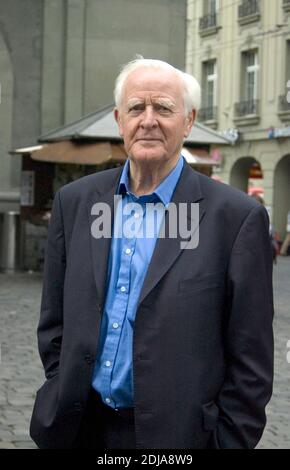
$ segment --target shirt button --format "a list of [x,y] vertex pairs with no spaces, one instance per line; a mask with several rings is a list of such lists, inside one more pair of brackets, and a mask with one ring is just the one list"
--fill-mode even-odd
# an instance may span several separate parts
[[120,326],[119,325],[118,323],[113,323],[113,325],[112,325],[114,329],[116,329]]
[[131,253],[131,249],[129,248],[128,247],[125,251],[126,254],[130,254]]
[[122,286],[120,290],[122,291],[120,292],[126,292],[126,287],[124,286]]
[[105,400],[107,404],[110,404],[111,403],[111,399],[110,398],[106,398]]
[[110,361],[106,361],[105,364],[106,367],[110,367],[111,366],[111,362]]

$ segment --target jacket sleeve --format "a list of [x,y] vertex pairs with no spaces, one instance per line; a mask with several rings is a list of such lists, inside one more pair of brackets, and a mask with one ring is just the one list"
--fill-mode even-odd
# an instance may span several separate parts
[[263,206],[257,206],[252,209],[240,228],[232,249],[228,270],[227,311],[227,330],[225,334],[226,352],[226,378],[217,400],[220,414],[218,426],[211,438],[210,447],[219,448],[251,449],[255,447],[261,438],[266,422],[265,408],[272,394],[273,376],[273,331],[272,326],[274,310],[273,306],[272,271],[273,267],[272,254],[269,232],[269,221],[267,212]]
[[66,262],[64,232],[60,196],[60,192],[57,192],[55,196],[48,231],[44,269],[44,274],[42,296],[41,304],[40,319],[37,332],[38,336],[38,344],[40,356],[45,370],[45,374],[47,379],[57,374],[59,365],[59,361],[62,341],[63,321],[63,292]]

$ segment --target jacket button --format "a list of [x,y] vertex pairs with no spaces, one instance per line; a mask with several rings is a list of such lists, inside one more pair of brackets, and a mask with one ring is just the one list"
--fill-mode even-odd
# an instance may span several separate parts
[[74,405],[74,410],[77,411],[77,412],[82,411],[82,404],[79,402],[75,402]]
[[85,360],[89,365],[93,363],[94,361],[93,357],[90,355],[86,355],[85,358]]

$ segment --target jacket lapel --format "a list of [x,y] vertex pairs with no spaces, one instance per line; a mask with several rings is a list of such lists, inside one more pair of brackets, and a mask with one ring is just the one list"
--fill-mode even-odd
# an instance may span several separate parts
[[[106,284],[108,268],[109,257],[112,237],[106,238],[94,238],[90,232],[90,238],[92,257],[93,270],[97,291],[99,295],[101,307],[103,306],[106,290]],[[106,178],[105,173],[102,182],[102,187],[97,189],[87,206],[89,219],[90,230],[95,217],[92,213],[92,207],[97,203],[107,204],[110,209],[110,216],[111,234],[113,229],[114,209],[114,195],[115,195],[123,167],[123,166],[118,169],[116,177],[113,182],[110,174],[110,179]]]
[[[152,257],[143,285],[139,299],[138,307],[144,299],[171,267],[177,258],[182,253],[181,243],[185,241],[180,235],[177,229],[177,238],[158,238],[156,244]],[[193,220],[191,236],[187,238],[190,241],[202,220],[205,214],[205,210],[202,203],[203,195],[200,186],[198,174],[185,162],[184,167],[172,198],[171,202],[177,205],[177,211],[179,203],[187,203],[187,213],[190,217],[190,204],[200,202],[199,207],[199,218],[198,222]],[[168,228],[169,220],[168,213],[166,213],[164,221],[166,229],[164,233],[168,233]]]
[[[149,267],[148,268],[140,296],[138,304],[139,305],[171,267],[182,251],[181,247],[181,243],[185,241],[180,235],[177,229],[177,238],[158,238],[156,244]],[[205,210],[203,207],[203,195],[200,186],[198,174],[185,162],[184,167],[172,198],[171,202],[175,204],[184,203],[188,204],[187,212],[190,216],[190,204],[200,202],[199,209],[199,222],[200,224],[205,214]],[[111,238],[95,238],[90,235],[91,245],[93,269],[97,291],[102,305],[105,299],[107,274],[111,242]],[[112,184],[112,178],[104,178],[102,182],[102,187],[96,190],[87,207],[89,219],[90,229],[95,217],[91,213],[93,205],[97,203],[106,203],[110,209],[111,219],[111,229],[113,229],[114,215],[114,198],[123,167],[120,167]],[[165,233],[168,233],[169,218],[167,212],[164,219],[165,227]],[[197,227],[196,221],[194,221],[192,236]]]

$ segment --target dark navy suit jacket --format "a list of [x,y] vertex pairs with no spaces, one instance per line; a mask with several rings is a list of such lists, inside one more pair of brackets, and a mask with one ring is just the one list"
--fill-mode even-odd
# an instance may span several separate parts
[[[181,249],[180,238],[158,238],[141,292],[134,327],[133,358],[135,419],[137,448],[191,449],[200,448],[254,448],[258,442],[265,426],[265,408],[271,396],[273,375],[273,341],[272,252],[269,237],[269,223],[266,209],[242,192],[197,173],[186,162],[171,202],[199,203],[200,210],[199,243],[197,248],[191,250]],[[39,349],[47,380],[37,393],[30,429],[32,437],[40,448],[72,448],[84,413],[91,385],[105,294],[106,278],[110,239],[91,237],[91,225],[95,217],[91,215],[91,207],[97,202],[104,202],[112,206],[122,167],[93,174],[65,186],[56,194],[49,229],[40,320],[38,329]]]

